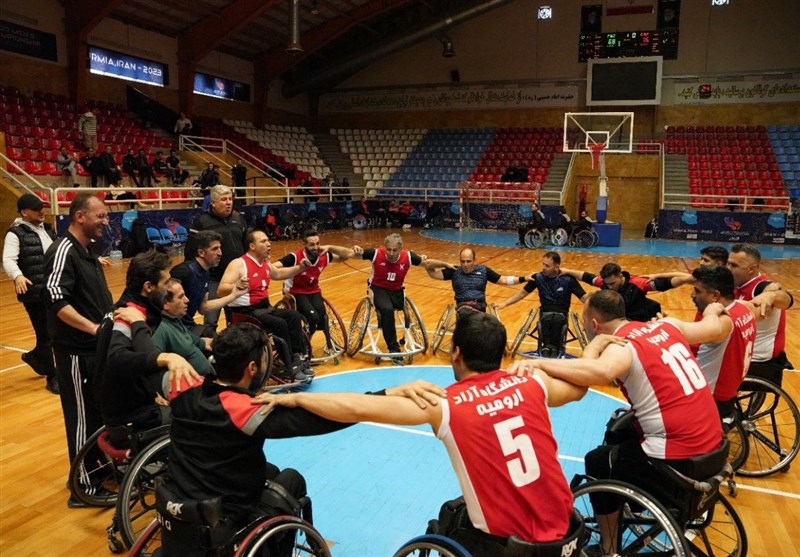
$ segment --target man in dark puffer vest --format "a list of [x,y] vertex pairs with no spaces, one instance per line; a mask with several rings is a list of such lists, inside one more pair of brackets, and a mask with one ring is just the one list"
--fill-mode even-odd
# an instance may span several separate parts
[[47,328],[47,312],[45,303],[41,296],[44,286],[44,253],[57,237],[51,226],[44,222],[45,217],[44,202],[34,194],[24,194],[17,200],[17,209],[21,216],[14,221],[5,238],[3,253],[3,266],[5,271],[13,281],[17,298],[23,305],[28,314],[36,336],[36,346],[30,351],[22,354],[22,360],[38,374],[47,378],[46,389],[58,395],[58,383],[55,370],[50,338]]

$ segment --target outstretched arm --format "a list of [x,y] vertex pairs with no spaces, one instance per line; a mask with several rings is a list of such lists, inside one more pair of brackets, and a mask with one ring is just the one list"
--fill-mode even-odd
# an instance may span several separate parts
[[300,262],[300,263],[291,267],[278,267],[270,262],[270,274],[273,279],[280,280],[290,278],[298,274],[310,266],[311,264],[309,260],[304,258]]
[[325,245],[320,247],[323,251],[330,252],[334,257],[334,261],[339,262],[346,260],[356,255],[355,251],[353,249],[335,245]]
[[514,304],[526,297],[529,293],[523,287],[515,293],[504,302],[494,304],[494,307],[499,310]]

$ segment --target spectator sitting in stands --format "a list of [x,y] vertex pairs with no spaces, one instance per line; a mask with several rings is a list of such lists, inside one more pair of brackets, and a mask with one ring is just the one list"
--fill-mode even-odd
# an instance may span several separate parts
[[77,177],[77,172],[74,158],[68,151],[66,147],[62,146],[55,161],[63,175],[69,175],[72,181],[73,187],[78,187],[79,185]]
[[502,182],[528,182],[528,170],[526,166],[518,161],[515,161],[515,163],[507,168],[501,179]]
[[118,186],[122,179],[122,171],[116,162],[111,145],[106,145],[105,150],[98,158],[102,173],[106,180],[107,187]]
[[138,174],[139,174],[136,161],[136,157],[133,148],[129,148],[126,155],[123,157],[122,164],[122,169],[131,179],[137,187],[141,187],[138,178]]
[[169,167],[166,159],[166,155],[162,151],[158,151],[152,165],[153,172],[158,175],[168,176],[169,178],[170,174]]
[[151,187],[153,182],[160,183],[159,179],[155,177],[152,166],[150,163],[149,158],[144,148],[140,148],[136,160],[136,167],[138,171],[139,179],[138,187]]
[[89,148],[84,156],[78,161],[91,176],[91,187],[97,187],[97,177],[103,175],[101,164],[93,148]]
[[168,174],[172,181],[173,185],[183,185],[186,180],[189,176],[189,172],[181,167],[180,161],[176,149],[170,149],[170,156],[166,158]]
[[192,128],[192,123],[190,119],[182,112],[181,112],[178,119],[175,124],[174,133],[179,136],[186,134],[190,132]]
[[409,200],[405,200],[400,206],[399,211],[400,220],[403,227],[405,227],[410,217],[414,210],[413,206]]

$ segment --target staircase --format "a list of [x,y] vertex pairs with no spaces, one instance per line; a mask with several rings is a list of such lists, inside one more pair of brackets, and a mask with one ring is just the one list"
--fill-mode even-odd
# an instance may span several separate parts
[[331,170],[336,178],[338,184],[347,176],[350,186],[350,194],[353,199],[359,199],[364,193],[365,184],[361,176],[355,174],[353,166],[349,157],[341,151],[338,139],[332,134],[326,132],[314,133],[313,135],[315,143],[319,150],[320,156]]
[[[685,209],[690,207],[688,162],[686,155],[666,155],[664,162],[664,208],[679,209]],[[673,197],[668,194],[677,194],[681,197]]]
[[555,154],[546,180],[542,185],[540,193],[540,205],[561,205],[561,196],[569,165],[571,158],[571,154],[559,154]]

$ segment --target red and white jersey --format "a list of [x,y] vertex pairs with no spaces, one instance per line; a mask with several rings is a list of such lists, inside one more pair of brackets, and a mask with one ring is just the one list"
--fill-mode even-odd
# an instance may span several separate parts
[[[786,320],[785,311],[776,309],[768,316],[757,322],[757,333],[751,361],[760,362],[768,361],[779,356],[785,350],[785,338]],[[765,282],[773,282],[763,274],[758,275],[741,286],[734,289],[734,294],[737,299],[748,301],[752,300],[755,296],[754,292],[758,284]]]
[[725,340],[715,343],[705,343],[700,345],[696,355],[698,361],[712,391],[714,399],[721,402],[728,401],[735,397],[742,380],[748,371],[757,333],[756,318],[750,309],[744,303],[734,301],[725,308],[733,324],[732,332]]
[[268,291],[270,280],[270,268],[267,260],[260,264],[252,257],[247,253],[239,258],[243,267],[243,276],[247,277],[249,288],[248,292],[237,298],[228,305],[232,307],[242,307],[255,306],[268,299]]
[[706,454],[720,447],[722,431],[716,406],[704,375],[680,330],[670,322],[660,321],[650,323],[630,322],[620,327],[614,334],[628,339],[627,348],[632,351],[633,360],[630,369],[618,378],[623,393],[632,406],[639,426],[643,451],[650,457],[662,459],[683,459]]
[[[327,252],[320,254],[312,265],[293,277],[289,278],[284,281],[284,290],[292,294],[307,295],[320,293],[321,289],[319,285],[320,276],[322,272],[329,263],[333,261],[333,255]],[[307,256],[304,248],[292,253],[295,265],[299,264]]]
[[405,249],[400,251],[397,261],[393,263],[388,261],[384,247],[379,247],[375,249],[375,254],[372,261],[372,268],[369,285],[379,287],[391,291],[398,291],[403,290],[405,277],[409,270],[411,265],[411,260],[409,252]]
[[527,542],[548,542],[562,539],[567,532],[573,500],[569,487],[557,458],[557,445],[553,436],[546,403],[547,391],[539,378],[519,378],[499,370],[471,376],[448,387],[446,400],[442,401],[442,421],[436,436],[445,444],[461,488],[472,524],[481,531],[501,537],[516,535]]

